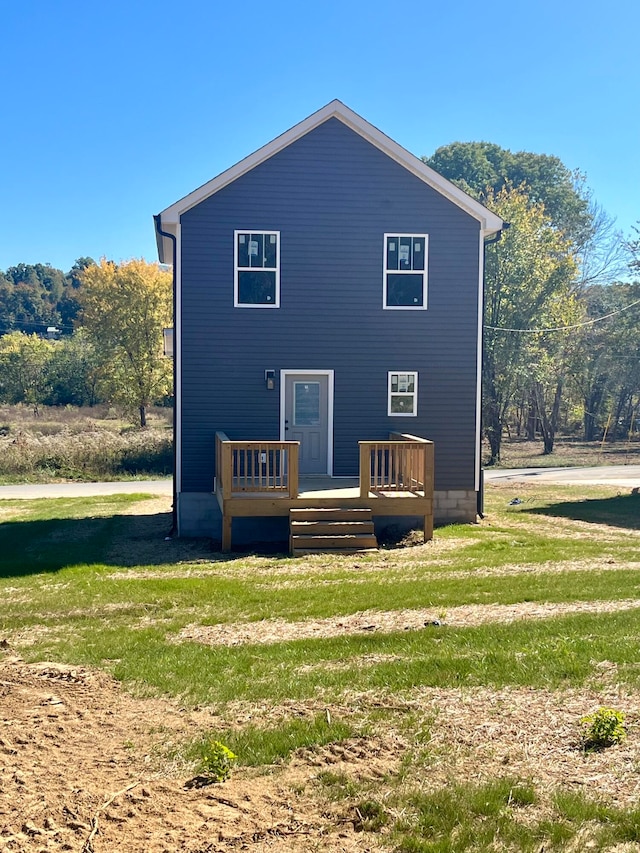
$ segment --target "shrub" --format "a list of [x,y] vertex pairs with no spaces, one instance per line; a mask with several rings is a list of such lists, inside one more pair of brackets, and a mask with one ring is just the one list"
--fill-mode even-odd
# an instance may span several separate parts
[[626,730],[624,724],[625,715],[621,712],[610,707],[600,707],[597,711],[581,718],[580,722],[582,727],[584,748],[592,750],[602,749],[621,742],[626,736]]
[[219,741],[215,740],[210,740],[205,745],[203,750],[201,759],[202,775],[207,777],[210,781],[219,783],[225,781],[230,776],[233,765],[237,759],[236,755],[227,747]]

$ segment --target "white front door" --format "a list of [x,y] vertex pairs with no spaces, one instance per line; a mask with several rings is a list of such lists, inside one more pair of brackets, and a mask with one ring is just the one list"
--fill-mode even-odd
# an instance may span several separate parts
[[299,462],[299,474],[304,475],[326,475],[331,473],[330,443],[332,411],[333,373],[328,371],[322,373],[289,371],[283,371],[284,387],[283,423],[281,427],[281,435],[284,440],[300,441]]

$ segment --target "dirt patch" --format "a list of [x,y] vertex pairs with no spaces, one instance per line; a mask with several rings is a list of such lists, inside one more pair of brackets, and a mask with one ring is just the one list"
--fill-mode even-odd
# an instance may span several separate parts
[[[341,706],[321,707],[335,716],[373,712],[388,713],[385,730],[315,749],[298,750],[287,764],[266,774],[239,768],[227,783],[203,788],[188,787],[193,769],[166,756],[186,740],[222,723],[209,709],[188,711],[169,701],[133,699],[106,674],[52,663],[29,665],[5,652],[0,658],[0,851],[30,853],[73,851],[92,853],[216,853],[245,849],[291,853],[374,853],[383,849],[384,836],[359,831],[353,802],[326,800],[320,780],[326,771],[369,785],[383,797],[407,753],[409,729],[422,731],[423,748],[414,753],[406,784],[433,790],[454,780],[480,780],[503,775],[532,780],[544,793],[558,786],[574,788],[624,806],[634,805],[640,793],[638,730],[640,726],[640,695],[619,690],[615,685],[615,666],[603,666],[604,689],[562,692],[519,689],[442,690],[419,688],[406,700],[370,694],[348,695]],[[620,746],[588,755],[578,748],[578,720],[601,704],[611,704],[626,712],[629,737]],[[247,721],[267,725],[292,716],[314,715],[320,709],[312,703],[286,703],[276,708],[244,705],[228,709],[238,725]]]
[[490,623],[508,623],[524,619],[542,619],[574,613],[601,613],[640,608],[640,599],[551,603],[521,602],[511,605],[466,605],[450,608],[444,612],[433,609],[420,609],[385,611],[365,611],[349,615],[291,622],[280,619],[270,619],[253,622],[229,623],[210,626],[192,625],[184,627],[176,637],[176,641],[194,641],[209,645],[236,646],[246,644],[267,644],[302,639],[334,637],[362,633],[389,632],[420,629],[429,626],[467,627]]
[[[191,776],[187,767],[174,765],[163,756],[175,745],[215,723],[210,712],[186,712],[170,702],[132,699],[105,674],[49,663],[30,665],[7,655],[0,659],[0,758],[0,850],[27,853],[68,850],[101,853],[124,851],[131,853],[211,853],[239,849],[296,851],[378,851],[376,840],[357,834],[350,823],[325,817],[315,800],[295,783],[312,766],[301,757],[292,769],[264,777],[239,770],[227,784],[196,788],[185,787]],[[345,759],[354,762],[357,756],[345,750]]]

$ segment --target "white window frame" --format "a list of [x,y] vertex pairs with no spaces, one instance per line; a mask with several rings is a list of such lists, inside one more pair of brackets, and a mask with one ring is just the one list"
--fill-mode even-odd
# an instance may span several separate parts
[[[428,284],[428,275],[429,235],[417,233],[404,233],[390,232],[384,234],[383,251],[383,310],[427,310]],[[390,270],[387,266],[387,244],[389,239],[394,238],[398,239],[407,237],[424,239],[424,270]],[[387,305],[387,277],[389,273],[398,274],[408,274],[413,275],[422,274],[422,305]]]
[[[414,370],[394,370],[388,372],[388,417],[417,417],[418,397],[418,372]],[[392,391],[392,376],[404,374],[413,376],[414,391],[410,392]],[[413,404],[412,411],[408,412],[392,412],[392,398],[398,396],[405,396],[413,396]]]
[[[238,229],[234,231],[234,307],[238,308],[271,309],[280,307],[280,231],[273,231],[258,229]],[[260,234],[265,238],[271,236],[276,236],[276,263],[275,267],[239,267],[238,258],[238,237],[243,234],[247,235],[254,234]],[[239,272],[248,272],[257,270],[275,272],[275,287],[274,302],[270,303],[244,303],[239,301]]]

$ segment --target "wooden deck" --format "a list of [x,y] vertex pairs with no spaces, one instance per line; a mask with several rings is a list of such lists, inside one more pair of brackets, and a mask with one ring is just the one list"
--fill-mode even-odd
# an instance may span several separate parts
[[418,437],[392,433],[388,441],[360,442],[360,473],[358,478],[298,477],[298,442],[246,442],[230,441],[224,432],[216,434],[216,465],[215,494],[222,513],[222,550],[231,550],[233,517],[288,516],[292,508],[336,508],[371,509],[373,516],[423,517],[425,542],[433,536],[433,443]]

